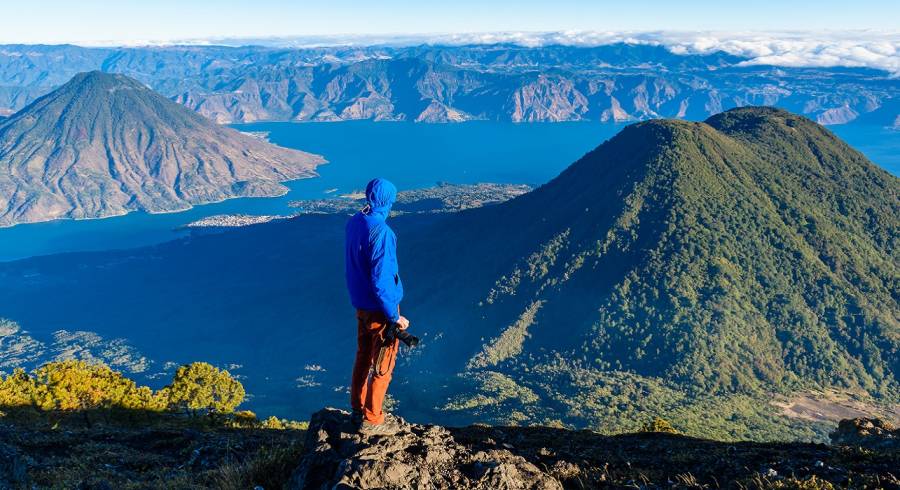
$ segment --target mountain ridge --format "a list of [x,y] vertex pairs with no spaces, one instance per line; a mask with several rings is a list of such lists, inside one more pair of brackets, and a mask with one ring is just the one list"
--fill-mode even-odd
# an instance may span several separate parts
[[744,59],[719,52],[702,55],[677,55],[660,46],[618,44],[596,47],[547,46],[538,48],[505,45],[388,47],[375,46],[293,49],[255,47],[187,46],[136,48],[82,48],[75,46],[0,46],[0,109],[16,110],[65,81],[76,72],[94,69],[127,74],[217,122],[371,120],[446,122],[475,119],[518,122],[541,121],[590,121],[620,123],[664,116],[699,120],[735,106],[774,105],[807,115],[823,123],[835,124],[876,119],[882,126],[895,124],[898,82],[886,73],[870,69],[743,66]]

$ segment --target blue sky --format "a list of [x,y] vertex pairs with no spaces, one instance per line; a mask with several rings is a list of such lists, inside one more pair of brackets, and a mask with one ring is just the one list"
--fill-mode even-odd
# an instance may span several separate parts
[[523,0],[369,0],[298,0],[140,0],[0,0],[0,43],[112,42],[161,41],[210,38],[350,34],[452,33],[504,31],[548,31],[571,30],[613,31],[656,30],[783,30],[861,29],[900,30],[900,0],[741,0],[567,0],[545,1]]

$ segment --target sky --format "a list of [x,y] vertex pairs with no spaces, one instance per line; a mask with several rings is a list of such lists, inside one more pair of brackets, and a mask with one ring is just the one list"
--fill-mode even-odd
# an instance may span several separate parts
[[245,38],[363,34],[385,34],[470,33],[507,31],[747,31],[900,30],[900,1],[892,0],[557,0],[550,1],[516,0],[220,0],[0,0],[0,43],[136,44],[219,38]]

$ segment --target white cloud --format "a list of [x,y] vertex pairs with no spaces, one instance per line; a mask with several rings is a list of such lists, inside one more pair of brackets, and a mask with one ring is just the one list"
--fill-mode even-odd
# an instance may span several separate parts
[[719,51],[746,58],[744,65],[770,64],[780,66],[809,67],[828,67],[832,66],[865,67],[885,70],[895,75],[900,74],[900,32],[854,31],[837,31],[816,33],[800,32],[757,32],[735,33],[699,32],[591,32],[510,33],[496,33],[438,36],[430,38],[428,42],[453,44],[506,42],[527,46],[542,46],[552,44],[580,46],[595,46],[621,42],[635,44],[661,45],[678,54],[706,54]]
[[876,68],[900,76],[900,31],[747,32],[728,33],[720,32],[677,32],[663,31],[641,32],[591,31],[560,31],[556,32],[504,32],[386,36],[364,35],[242,39],[187,40],[181,42],[193,44],[252,44],[293,48],[344,45],[381,45],[402,46],[426,43],[450,45],[508,43],[529,47],[536,47],[557,44],[575,46],[596,46],[617,43],[643,44],[663,46],[678,54],[704,54],[720,51],[746,58],[745,65],[767,64],[796,67],[827,67],[836,66]]
[[827,67],[832,66],[865,67],[885,70],[895,75],[900,74],[900,33],[854,32],[833,32],[821,34],[821,39],[805,33],[791,33],[707,35],[693,37],[689,35],[662,35],[657,40],[660,44],[670,47],[674,52],[689,53],[707,53],[719,50],[735,55],[747,58],[743,65],[768,65],[806,67]]

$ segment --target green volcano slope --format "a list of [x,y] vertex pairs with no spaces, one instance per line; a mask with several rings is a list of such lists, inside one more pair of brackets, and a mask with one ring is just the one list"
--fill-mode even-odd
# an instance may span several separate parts
[[[434,348],[442,359],[465,359],[466,366],[443,362],[463,371],[463,381],[478,385],[479,395],[456,397],[447,407],[528,420],[552,418],[594,424],[620,406],[669,411],[686,401],[724,395],[768,399],[769,393],[834,388],[897,404],[900,375],[900,182],[814,122],[774,108],[745,108],[725,112],[702,123],[662,120],[634,124],[577,162],[549,184],[503,205],[458,214],[440,227],[456,233],[433,231],[431,243],[418,243],[401,258],[420,258],[413,271],[439,283],[415,298],[430,315],[448,319]],[[464,305],[450,298],[468,295]],[[452,265],[445,260],[449,250],[454,251]]]

